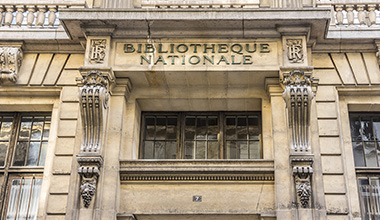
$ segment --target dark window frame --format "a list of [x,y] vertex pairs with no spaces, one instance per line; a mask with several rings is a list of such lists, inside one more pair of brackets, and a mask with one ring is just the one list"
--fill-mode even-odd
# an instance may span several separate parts
[[[227,146],[226,144],[227,140],[226,133],[226,118],[229,116],[256,116],[258,120],[258,127],[259,133],[257,141],[259,142],[259,158],[250,159],[248,160],[262,159],[263,157],[262,125],[262,115],[260,111],[239,112],[235,111],[231,112],[221,111],[197,112],[192,111],[176,112],[161,112],[149,111],[141,113],[140,140],[138,158],[140,159],[144,159],[144,150],[145,132],[145,117],[150,115],[155,116],[177,116],[177,137],[176,160],[181,159],[185,159],[184,151],[185,147],[184,145],[185,139],[184,135],[185,129],[185,120],[186,116],[217,116],[219,121],[219,134],[217,139],[219,147],[218,158],[219,159],[227,160],[226,155]],[[159,159],[146,159],[149,160],[161,160]],[[210,160],[208,159],[195,159],[198,160]]]
[[[28,155],[29,145],[26,152],[25,157],[24,166],[20,166],[14,165],[14,160],[17,146],[18,138],[21,127],[21,121],[22,117],[26,117],[31,116],[35,117],[44,116],[43,118],[50,117],[50,123],[49,134],[50,132],[52,127],[51,125],[52,121],[51,117],[53,112],[2,112],[0,115],[3,116],[9,116],[13,117],[11,132],[9,138],[8,145],[5,158],[4,165],[0,167],[0,173],[3,177],[1,184],[0,199],[0,215],[5,217],[7,214],[7,210],[8,206],[10,189],[13,179],[22,178],[35,178],[42,179],[43,176],[44,166],[39,165],[41,150],[42,146],[40,145],[38,158],[36,166],[30,165],[31,166],[26,165],[28,159]],[[42,129],[40,144],[44,142],[48,143],[49,135],[46,140],[43,140],[44,133],[44,129]],[[30,140],[31,135],[30,133],[29,138]]]
[[[376,112],[349,112],[350,131],[350,135],[354,161],[356,173],[356,179],[358,188],[358,192],[360,207],[362,214],[362,218],[365,219],[380,217],[374,213],[378,212],[380,207],[378,207],[380,201],[375,201],[375,197],[380,197],[380,192],[378,188],[380,179],[380,155],[377,153],[380,148],[380,134],[377,138],[374,123],[374,118],[379,118],[380,123],[380,113]],[[367,159],[366,150],[366,143],[374,143],[375,157],[377,166],[369,166]],[[363,118],[370,118],[372,138],[368,139],[364,131],[362,121],[364,121]],[[360,128],[357,130],[353,131],[355,119],[358,119]],[[374,185],[371,182],[376,179],[377,179],[378,184]],[[360,147],[360,152],[356,152],[358,147]],[[368,182],[368,185],[362,183],[364,182]],[[367,203],[368,207],[364,207]],[[354,132],[359,132],[355,134]]]

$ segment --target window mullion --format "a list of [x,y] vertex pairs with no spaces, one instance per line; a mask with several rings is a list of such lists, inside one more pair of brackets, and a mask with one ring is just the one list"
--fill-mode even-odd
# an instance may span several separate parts
[[224,137],[225,129],[225,115],[222,111],[218,116],[219,116],[218,120],[219,126],[219,133],[217,139],[218,139],[219,147],[219,159],[223,159],[224,157],[225,152],[224,151],[224,146],[226,146],[225,140],[226,138]]

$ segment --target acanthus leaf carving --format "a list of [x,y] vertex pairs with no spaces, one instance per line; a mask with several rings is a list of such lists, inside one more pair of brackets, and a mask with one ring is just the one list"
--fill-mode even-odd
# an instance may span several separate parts
[[283,74],[283,84],[285,87],[283,94],[283,97],[286,103],[288,113],[289,125],[291,136],[291,149],[296,152],[306,152],[310,151],[310,108],[311,102],[314,96],[314,93],[312,89],[313,82],[313,78],[311,77],[311,73],[305,73],[299,70],[295,70],[291,72]]
[[18,73],[21,66],[23,54],[20,48],[18,47],[0,47],[0,82],[4,82],[6,80],[11,81],[9,82],[15,83],[17,79]]
[[80,152],[77,156],[77,161],[80,166],[78,173],[81,177],[80,192],[85,209],[89,207],[93,198],[96,194],[96,189],[97,181],[100,175],[100,171],[103,161],[101,149],[104,137],[105,122],[109,98],[109,82],[107,77],[103,75],[100,71],[93,70],[83,75],[83,78],[80,83],[81,87],[79,87],[79,98],[82,121],[82,142]]

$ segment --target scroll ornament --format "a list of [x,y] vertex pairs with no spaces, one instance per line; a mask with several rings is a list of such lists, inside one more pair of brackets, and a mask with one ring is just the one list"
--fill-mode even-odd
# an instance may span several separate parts
[[287,74],[286,72],[283,76],[283,84],[285,87],[283,94],[283,97],[286,103],[287,107],[289,123],[291,134],[291,149],[296,152],[306,152],[310,151],[310,134],[309,130],[310,120],[310,105],[313,98],[314,94],[312,90],[313,78],[311,77],[311,73],[305,73],[299,70],[295,70]]
[[101,146],[103,141],[104,131],[104,127],[106,116],[106,109],[108,108],[109,92],[109,84],[107,78],[103,76],[101,72],[97,71],[91,71],[84,75],[81,83],[82,85],[79,89],[80,108],[82,119],[82,143],[80,152],[77,156],[77,160],[80,166],[77,173],[81,176],[81,182],[80,191],[85,209],[89,207],[93,198],[96,194],[96,189],[97,181],[100,175],[100,169],[103,162],[103,158],[101,154]]
[[0,82],[3,82],[7,80],[13,83],[15,83],[17,79],[18,73],[21,66],[22,60],[23,55],[21,49],[18,47],[0,47]]

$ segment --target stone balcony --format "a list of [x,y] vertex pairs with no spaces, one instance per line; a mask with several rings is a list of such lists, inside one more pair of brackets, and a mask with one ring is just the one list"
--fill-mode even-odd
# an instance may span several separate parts
[[85,8],[86,6],[85,0],[57,0],[53,1],[49,0],[2,0],[0,3],[0,31],[3,39],[24,40],[32,39],[49,40],[53,39],[57,40],[64,39],[69,39],[59,20],[59,11],[64,8]]
[[[2,0],[0,4],[0,30],[2,33],[2,39],[23,40],[33,39],[48,40],[65,40],[70,38],[63,27],[61,26],[60,15],[61,10],[75,9],[83,12],[94,13],[96,9],[102,12],[105,10],[112,11],[129,10],[133,13],[142,13],[157,10],[169,11],[174,10],[183,10],[190,14],[204,10],[205,12],[234,9],[235,15],[230,14],[229,16],[239,16],[239,10],[249,10],[253,13],[260,14],[264,10],[272,10],[272,12],[281,14],[281,19],[286,20],[293,11],[303,11],[317,8],[331,10],[331,18],[327,30],[326,39],[371,39],[380,37],[380,4],[379,0],[104,0],[100,1],[78,0],[58,0],[54,1],[44,0]],[[284,15],[286,11],[289,16]]]

